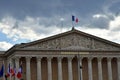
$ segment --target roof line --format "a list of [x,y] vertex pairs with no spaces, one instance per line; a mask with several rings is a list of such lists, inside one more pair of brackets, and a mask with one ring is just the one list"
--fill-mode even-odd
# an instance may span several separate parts
[[77,30],[74,28],[72,28],[72,30],[64,32],[64,33],[57,34],[52,36],[48,37],[38,40],[32,42],[26,43],[17,44],[15,45],[4,53],[8,53],[12,51],[17,48],[17,49],[20,48],[18,49],[31,45],[36,44],[36,43],[45,41],[50,40],[56,38],[58,38],[64,35],[67,35],[72,33],[76,33],[84,35],[84,36],[92,38],[96,40],[105,42],[105,43],[113,45],[117,47],[120,47],[120,44],[107,40],[93,35],[87,33]]
[[68,35],[67,34],[75,32],[76,33],[81,34],[94,39],[105,42],[105,43],[110,44],[115,46],[120,47],[120,44],[107,40],[93,35],[87,33],[77,30],[74,28],[72,28],[72,30],[62,33],[58,34],[48,37],[38,40],[32,42],[26,43],[22,43],[18,46],[21,47],[23,47],[31,45],[36,43],[45,41],[49,40],[60,37],[64,35]]

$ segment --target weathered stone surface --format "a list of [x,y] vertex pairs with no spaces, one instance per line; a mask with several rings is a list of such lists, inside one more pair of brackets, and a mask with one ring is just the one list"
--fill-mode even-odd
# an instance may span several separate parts
[[40,42],[37,43],[27,47],[23,47],[26,48],[35,48],[39,49],[37,48],[42,49],[57,49],[72,50],[70,49],[75,50],[120,50],[120,47],[118,47],[114,45],[109,44],[103,41],[98,40],[90,37],[87,37],[83,35],[75,33],[67,35],[57,38],[55,38],[53,39]]

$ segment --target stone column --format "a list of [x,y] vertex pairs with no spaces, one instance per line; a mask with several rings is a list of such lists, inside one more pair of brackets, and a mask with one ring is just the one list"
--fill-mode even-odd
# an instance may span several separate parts
[[108,80],[112,80],[112,73],[111,60],[113,58],[107,58],[108,68]]
[[118,73],[118,80],[120,80],[120,57],[118,57],[117,59],[117,63],[118,71],[117,69]]
[[41,57],[37,57],[37,80],[42,80],[41,71]]
[[102,63],[101,65],[102,58],[100,56],[98,59],[98,80],[103,80],[102,75]]
[[58,57],[58,80],[62,80],[62,57]]
[[78,80],[83,80],[82,73],[82,58],[81,57],[79,58],[78,56]]
[[25,80],[31,80],[31,72],[30,65],[30,61],[31,57],[26,57],[26,77],[27,79]]
[[73,80],[72,67],[72,57],[68,57],[68,80]]
[[[15,63],[16,69],[18,72],[19,66],[19,61],[20,57],[15,57]],[[15,79],[15,80],[19,80],[16,76]]]
[[49,57],[47,58],[48,64],[48,80],[52,80],[52,70],[51,59],[53,58]]
[[89,80],[93,80],[92,71],[92,58],[90,56],[88,59],[88,74],[89,78],[88,76]]

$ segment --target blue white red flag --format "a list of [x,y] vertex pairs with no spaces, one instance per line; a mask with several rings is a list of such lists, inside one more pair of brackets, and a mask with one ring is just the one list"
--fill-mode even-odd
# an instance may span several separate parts
[[17,77],[19,79],[21,79],[22,75],[22,64],[21,64],[18,70]]
[[7,74],[6,74],[8,78],[10,75],[10,63],[8,66]]
[[12,76],[15,76],[16,74],[16,68],[15,66],[12,72]]
[[78,18],[73,15],[72,16],[72,21],[75,21],[77,24],[79,22]]
[[6,76],[9,77],[9,76],[14,74],[14,71],[9,62],[7,73]]

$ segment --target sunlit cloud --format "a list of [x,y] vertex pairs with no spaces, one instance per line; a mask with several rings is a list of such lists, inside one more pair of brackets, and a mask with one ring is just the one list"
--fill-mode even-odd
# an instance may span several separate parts
[[109,24],[110,28],[110,30],[116,30],[120,31],[120,16],[118,16],[113,19],[115,20],[111,20]]
[[[40,18],[36,18],[28,17],[28,16],[23,20],[25,21],[19,21],[12,17],[7,17],[3,18],[3,19],[0,23],[0,31],[5,34],[6,34],[6,36],[14,41],[16,41],[20,39],[26,39],[31,41],[43,38],[44,37],[52,35],[52,34],[61,33],[61,32],[61,28],[57,27],[56,25],[52,25],[48,27],[42,24],[40,24]],[[16,24],[16,20],[17,22],[17,27],[13,25],[15,25]],[[67,31],[64,29],[62,30],[63,32],[64,30]]]
[[0,42],[0,47],[1,45],[0,50],[7,50],[13,46],[12,44],[4,41]]
[[108,18],[106,15],[102,14],[96,14],[92,16],[94,17],[92,18],[99,18],[103,17],[104,18]]
[[119,40],[120,35],[120,31],[114,31],[107,29],[94,28],[90,28],[84,26],[76,28],[84,32],[97,36],[104,39],[118,43],[120,43],[120,38]]

